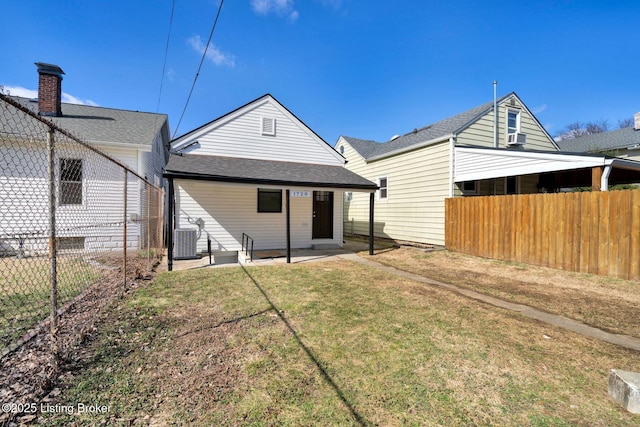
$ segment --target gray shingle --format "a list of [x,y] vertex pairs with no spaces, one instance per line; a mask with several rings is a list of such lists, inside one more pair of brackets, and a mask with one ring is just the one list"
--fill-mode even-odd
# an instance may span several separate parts
[[[493,101],[486,103],[456,115],[414,130],[399,137],[383,143],[349,137],[344,137],[360,155],[366,159],[382,156],[389,153],[410,148],[411,146],[445,137],[448,135],[455,134],[463,130],[482,116],[492,110],[493,106]],[[503,96],[497,100],[498,103],[515,94],[513,92]]]
[[[128,144],[151,145],[155,137],[167,120],[167,115],[109,108],[63,103],[62,108],[63,117],[45,117],[49,120],[82,139],[92,143],[102,144],[115,143]],[[29,99],[12,96],[11,98],[34,112],[38,113],[38,103]]]
[[631,127],[605,132],[559,141],[557,143],[562,151],[573,152],[595,152],[627,148],[629,147],[640,146],[640,131],[636,131]]
[[216,181],[261,184],[294,185],[305,186],[345,188],[373,190],[377,188],[376,184],[369,181],[341,166],[334,166],[241,158],[203,155],[178,155],[172,154],[166,167],[164,175],[168,177],[198,179]]

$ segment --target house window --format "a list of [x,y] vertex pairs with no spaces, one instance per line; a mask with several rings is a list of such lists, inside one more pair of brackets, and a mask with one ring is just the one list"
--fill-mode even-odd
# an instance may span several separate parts
[[507,135],[514,134],[520,131],[520,111],[516,110],[508,110],[507,125]]
[[58,239],[58,250],[84,250],[85,246],[85,237],[62,237]]
[[258,212],[261,213],[282,213],[282,191],[277,189],[262,189],[258,188]]
[[465,195],[470,194],[478,194],[478,181],[466,181],[462,183],[462,190]]
[[518,177],[514,176],[509,176],[511,177],[506,177],[505,190],[505,194],[519,194],[519,181]]
[[386,177],[382,177],[378,178],[378,183],[379,189],[378,196],[379,200],[386,200],[388,197],[388,178]]
[[276,128],[276,123],[275,118],[272,118],[262,117],[261,122],[261,131],[262,135],[271,136],[275,136]]
[[83,195],[82,182],[83,174],[82,159],[76,159],[62,158],[60,161],[60,205],[78,205],[82,204]]

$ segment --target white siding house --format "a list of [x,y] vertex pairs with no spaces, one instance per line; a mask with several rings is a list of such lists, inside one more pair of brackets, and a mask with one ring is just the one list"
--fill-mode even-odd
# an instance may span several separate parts
[[[47,135],[48,128],[36,116],[44,116],[64,132],[55,132],[56,226],[61,247],[71,240],[76,249],[99,250],[122,249],[122,228],[124,201],[124,169],[116,163],[64,135],[65,132],[76,137],[130,169],[141,177],[156,185],[162,185],[162,169],[168,157],[169,130],[167,115],[72,104],[61,102],[62,69],[54,65],[38,63],[39,81],[39,96],[37,100],[11,96],[2,102],[2,126],[0,130],[0,193],[2,197],[0,221],[0,251],[11,254],[18,249],[36,254],[48,250],[47,230],[49,226]],[[127,213],[140,215],[144,214],[146,203],[143,181],[131,175],[127,188],[128,200]],[[128,228],[128,245],[137,249],[141,230],[133,221]]]
[[377,188],[375,184],[344,168],[345,159],[272,96],[267,94],[173,141],[171,155],[164,174],[170,181],[170,210],[174,213],[175,221],[171,244],[179,250],[170,251],[170,267],[174,257],[183,258],[207,251],[210,244],[212,251],[238,252],[242,249],[243,235],[252,237],[255,250],[293,248],[342,247],[343,229],[343,194],[344,190],[371,193]]

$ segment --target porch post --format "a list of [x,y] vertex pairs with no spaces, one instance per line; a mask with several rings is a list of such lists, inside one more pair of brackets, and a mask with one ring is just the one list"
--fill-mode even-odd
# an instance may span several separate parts
[[371,191],[370,195],[369,208],[369,255],[374,255],[374,203],[375,193]]
[[167,238],[168,260],[168,271],[172,271],[173,263],[173,225],[174,215],[173,217],[174,209],[174,185],[173,178],[169,177],[168,180],[168,207],[167,230]]
[[290,226],[290,191],[288,188],[286,191],[286,234],[287,256],[287,264],[291,263],[291,249]]
[[602,167],[593,167],[592,170],[592,191],[602,191],[601,182],[602,184],[603,169]]

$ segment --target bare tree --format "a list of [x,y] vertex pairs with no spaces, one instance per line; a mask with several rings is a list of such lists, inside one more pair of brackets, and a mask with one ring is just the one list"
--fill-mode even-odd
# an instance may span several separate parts
[[[605,132],[609,130],[610,125],[608,120],[604,119],[603,120],[591,121],[584,123],[577,121],[566,126],[556,135],[556,140],[561,140],[570,139],[593,134]],[[618,124],[623,123],[619,119]],[[634,121],[631,120],[630,127]]]
[[624,118],[626,119],[622,119],[618,120],[618,125],[619,129],[627,128],[635,126],[634,125],[634,119],[632,118]]

